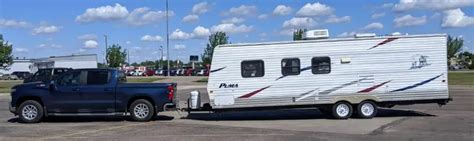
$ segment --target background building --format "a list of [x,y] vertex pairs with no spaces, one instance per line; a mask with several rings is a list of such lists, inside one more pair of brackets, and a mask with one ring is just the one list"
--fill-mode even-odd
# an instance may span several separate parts
[[83,68],[97,68],[97,55],[95,54],[83,54],[85,55],[81,55],[59,56],[51,56],[47,58],[27,59],[14,59],[12,64],[9,70],[0,70],[0,73],[7,74],[9,74],[16,71],[25,71],[33,73],[37,71],[38,69],[43,68],[51,68],[55,67],[70,68],[76,69]]

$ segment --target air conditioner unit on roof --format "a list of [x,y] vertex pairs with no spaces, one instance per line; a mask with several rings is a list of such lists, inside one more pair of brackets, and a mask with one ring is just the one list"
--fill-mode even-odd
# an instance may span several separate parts
[[329,34],[328,29],[320,29],[316,30],[310,30],[303,33],[303,39],[307,40],[314,39],[322,39],[329,38]]

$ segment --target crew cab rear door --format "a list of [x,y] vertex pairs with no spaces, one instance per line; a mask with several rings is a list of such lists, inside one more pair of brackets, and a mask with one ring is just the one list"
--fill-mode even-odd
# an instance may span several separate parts
[[111,71],[107,70],[87,70],[86,73],[86,81],[82,88],[80,92],[81,100],[81,104],[82,104],[80,112],[95,113],[110,113],[115,112],[115,85],[112,81],[113,77]]

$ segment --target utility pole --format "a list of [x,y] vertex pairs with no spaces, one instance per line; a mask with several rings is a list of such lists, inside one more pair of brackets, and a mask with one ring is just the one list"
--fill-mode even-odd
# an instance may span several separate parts
[[127,61],[128,59],[127,63],[128,61],[128,65],[129,67],[131,63],[130,60],[130,53],[128,49],[127,50]]
[[167,40],[166,38],[167,54],[167,76],[170,76],[170,63],[169,59],[170,61],[169,46],[169,15],[168,4],[168,0],[166,0],[166,33],[167,37],[166,35]]
[[160,50],[161,54],[160,58],[161,56],[159,64],[161,68],[163,68],[162,64],[163,58],[163,46],[160,45]]
[[107,40],[107,35],[104,34],[105,44],[105,55],[104,53],[105,61],[105,65],[108,66],[107,55],[107,47],[108,49]]

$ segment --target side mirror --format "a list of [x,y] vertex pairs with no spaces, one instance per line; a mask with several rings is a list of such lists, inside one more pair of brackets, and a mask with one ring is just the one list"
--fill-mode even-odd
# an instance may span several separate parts
[[49,91],[55,91],[57,89],[54,81],[50,81],[49,87]]

